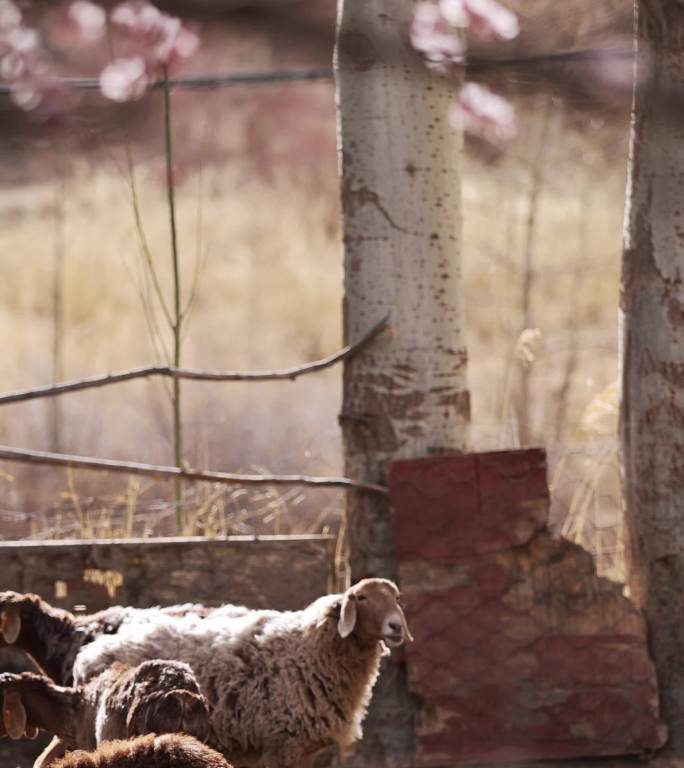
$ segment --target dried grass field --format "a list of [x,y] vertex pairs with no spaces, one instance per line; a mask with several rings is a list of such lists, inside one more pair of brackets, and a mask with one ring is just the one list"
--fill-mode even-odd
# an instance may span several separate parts
[[[495,152],[468,143],[463,181],[464,265],[468,318],[473,449],[489,449],[542,443],[550,453],[554,525],[596,550],[602,571],[619,578],[622,572],[622,530],[617,489],[616,439],[617,313],[628,130],[625,112],[580,113],[558,98],[526,94],[515,99],[521,128],[513,143]],[[183,97],[176,113],[180,173],[176,185],[184,298],[193,297],[183,341],[184,366],[228,370],[275,368],[321,357],[341,347],[342,260],[334,144],[333,86],[319,83],[280,102],[272,123],[257,120],[245,107],[250,95],[237,96],[230,119],[217,121],[212,111],[221,95]],[[54,293],[57,280],[63,293],[60,376],[73,378],[166,360],[170,338],[142,267],[141,232],[134,220],[133,183],[142,225],[165,297],[171,292],[168,218],[161,146],[147,143],[141,152],[132,137],[133,173],[127,164],[125,133],[111,129],[94,142],[96,150],[35,139],[29,168],[50,167],[48,174],[8,172],[0,188],[0,250],[4,264],[0,286],[1,390],[6,391],[50,382],[54,376]],[[232,471],[341,473],[339,367],[292,383],[183,383],[183,409],[188,464]],[[0,465],[0,534],[3,538],[145,535],[172,531],[171,485],[91,473]],[[147,380],[0,409],[0,441],[7,445],[164,464],[172,463],[170,396],[163,382]],[[339,491],[248,491],[199,487],[187,490],[188,533],[207,534],[338,530],[342,501]],[[296,112],[286,130],[277,121],[287,108]],[[307,120],[298,136],[297,111],[304,104]],[[186,118],[191,111],[204,116],[200,122]],[[272,153],[264,161],[263,141]]]

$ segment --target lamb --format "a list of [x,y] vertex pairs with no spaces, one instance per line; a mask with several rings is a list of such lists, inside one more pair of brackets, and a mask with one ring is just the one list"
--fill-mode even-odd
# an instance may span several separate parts
[[[209,744],[243,768],[266,765],[270,768],[289,768],[296,764],[309,765],[320,750],[336,745],[343,753],[362,735],[361,726],[379,670],[381,657],[391,648],[412,639],[399,603],[399,590],[390,580],[366,578],[342,594],[323,596],[300,612],[263,611],[227,606],[207,612],[196,610],[122,609],[106,617],[117,629],[98,633],[103,617],[73,619],[70,642],[65,644],[74,661],[62,663],[62,675],[72,672],[75,682],[82,685],[100,675],[112,664],[119,661],[132,668],[149,659],[176,659],[189,663],[209,704],[210,730]],[[25,637],[40,633],[40,627],[25,628],[25,614],[22,609],[18,634],[12,616],[4,622],[5,642],[15,639],[26,649]],[[49,641],[43,638],[34,654],[43,659],[57,655],[48,649]],[[48,626],[57,626],[53,617]]]
[[231,768],[230,764],[220,755],[192,737],[176,734],[157,736],[152,734],[125,741],[106,742],[94,752],[75,751],[55,763],[52,768],[153,768],[220,768]]
[[57,685],[46,676],[31,673],[15,674],[0,674],[0,692],[2,696],[3,722],[0,726],[0,735],[6,734],[15,740],[24,736],[34,739],[39,730],[45,730],[57,736],[38,761],[41,766],[52,765],[54,759],[70,749],[92,749],[106,741],[151,733],[172,733],[182,731],[205,741],[210,735],[207,704],[188,665],[178,662],[156,660],[144,662],[133,669],[118,662],[80,688],[69,688]]

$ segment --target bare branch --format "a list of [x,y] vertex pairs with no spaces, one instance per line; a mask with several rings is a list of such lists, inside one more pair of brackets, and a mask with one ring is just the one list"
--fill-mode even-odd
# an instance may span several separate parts
[[340,488],[387,495],[387,487],[368,483],[360,483],[344,477],[323,477],[300,475],[237,474],[159,466],[133,462],[127,462],[28,450],[0,446],[0,460],[22,463],[61,466],[73,469],[81,469],[148,476],[157,478],[184,479],[192,481],[218,483],[226,485],[288,485],[324,488]]
[[53,397],[71,392],[101,387],[136,379],[159,376],[175,379],[187,379],[205,381],[255,381],[295,380],[300,376],[320,371],[355,355],[368,345],[375,337],[388,328],[388,315],[374,326],[358,341],[325,358],[290,368],[251,372],[205,371],[156,365],[136,368],[113,373],[84,378],[51,385],[17,391],[0,396],[0,406],[45,397]]
[[124,127],[124,147],[128,176],[127,181],[130,193],[135,225],[139,240],[140,251],[147,269],[162,312],[170,328],[173,329],[173,322],[170,311],[165,301],[143,224],[139,201],[133,160],[127,132]]

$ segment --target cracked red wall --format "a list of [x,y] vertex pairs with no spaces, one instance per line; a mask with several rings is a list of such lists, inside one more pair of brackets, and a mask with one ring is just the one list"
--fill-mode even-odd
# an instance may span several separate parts
[[549,503],[544,452],[535,450],[399,461],[393,465],[390,481],[399,574],[415,641],[406,651],[410,688],[423,702],[418,727],[416,765],[426,766],[452,764],[456,761],[535,759],[644,753],[659,747],[665,730],[659,719],[655,675],[646,647],[644,617],[623,595],[621,586],[596,576],[590,555],[576,545],[552,536],[546,525]]

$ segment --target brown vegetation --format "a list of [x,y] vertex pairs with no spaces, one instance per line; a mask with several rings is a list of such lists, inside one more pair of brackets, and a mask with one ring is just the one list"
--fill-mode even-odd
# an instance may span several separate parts
[[[520,124],[518,138],[501,150],[468,144],[464,180],[465,261],[474,449],[517,445],[520,412],[524,407],[528,442],[546,444],[554,471],[554,521],[561,526],[570,507],[579,522],[565,528],[594,547],[602,524],[608,532],[600,547],[620,548],[620,514],[615,497],[615,432],[587,434],[584,410],[615,379],[617,358],[617,291],[627,150],[627,90],[611,86],[612,69],[585,64],[495,74],[515,100]],[[338,348],[340,338],[341,266],[332,87],[327,83],[180,94],[174,96],[181,257],[187,291],[199,263],[197,299],[187,325],[186,365],[251,369],[298,363]],[[52,338],[51,287],[56,215],[64,217],[64,370],[69,378],[156,361],[140,294],[139,237],[132,222],[130,181],[121,142],[126,134],[133,149],[144,227],[155,260],[165,264],[168,248],[162,179],[160,97],[152,94],[144,103],[115,114],[93,104],[43,142],[35,130],[25,139],[5,132],[5,187],[0,192],[0,238],[5,278],[0,288],[0,332],[5,343],[0,369],[3,390],[49,382]],[[338,370],[294,384],[193,384],[185,387],[187,451],[190,464],[234,471],[265,467],[272,472],[340,473]],[[5,466],[0,475],[2,536],[144,534],[170,531],[169,488],[152,484]],[[60,404],[64,449],[77,453],[160,463],[170,462],[170,413],[164,385],[136,381],[113,390],[64,397]],[[207,533],[320,530],[337,526],[340,497],[335,493],[228,492],[201,486],[188,495],[188,531]],[[322,37],[302,37],[300,25],[266,24],[252,11],[210,28],[194,71],[250,69],[329,62],[332,20],[322,12]],[[512,51],[623,44],[629,31],[631,4],[623,1],[556,3],[515,2],[524,32]],[[47,447],[49,408],[41,402],[7,407],[0,412],[0,442],[39,449]],[[540,146],[541,116],[548,109],[550,122],[544,145]],[[532,227],[533,253],[525,274],[525,247]],[[572,501],[579,481],[591,492]],[[542,168],[532,200],[533,168]],[[283,21],[287,9],[268,12]],[[604,470],[596,477],[596,453]],[[520,310],[527,300],[527,322]]]

